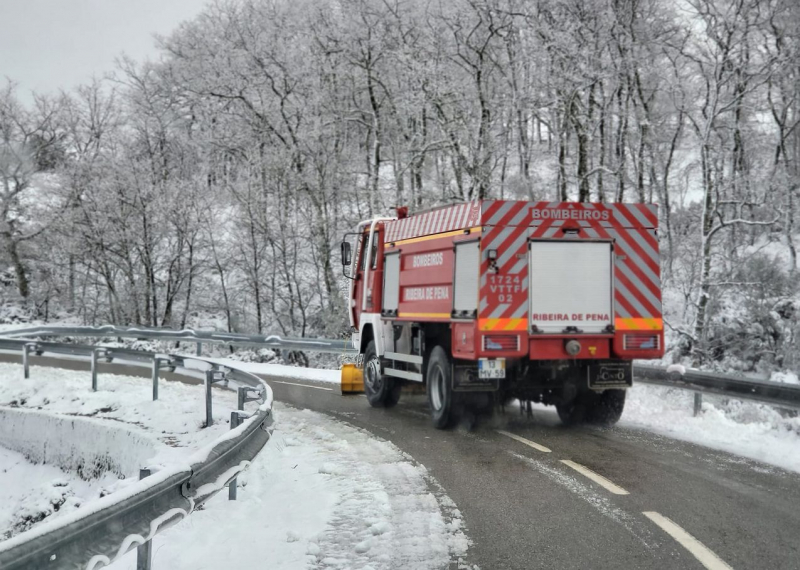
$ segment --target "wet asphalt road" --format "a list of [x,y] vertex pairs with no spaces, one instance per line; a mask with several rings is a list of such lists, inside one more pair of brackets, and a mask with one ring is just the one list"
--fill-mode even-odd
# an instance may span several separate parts
[[[668,518],[715,554],[717,559],[702,558],[710,568],[800,568],[800,475],[717,451],[628,428],[562,427],[554,411],[536,409],[532,418],[522,417],[517,409],[479,423],[472,431],[463,427],[441,432],[431,427],[424,395],[403,395],[399,406],[390,410],[371,408],[363,396],[344,396],[327,386],[288,380],[270,382],[277,401],[322,412],[388,440],[423,464],[461,510],[471,544],[466,562],[484,569],[705,568],[700,559],[642,513],[655,512]],[[629,494],[617,495],[561,461],[570,460],[599,474]],[[504,431],[551,450],[545,453],[498,431]]]

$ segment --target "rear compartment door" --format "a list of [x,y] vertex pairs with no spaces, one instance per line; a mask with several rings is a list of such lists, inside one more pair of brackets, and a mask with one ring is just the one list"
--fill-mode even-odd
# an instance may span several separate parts
[[454,289],[452,314],[453,318],[473,318],[477,317],[480,267],[480,241],[476,239],[468,241],[456,242],[455,247]]
[[614,321],[613,290],[613,243],[609,241],[561,240],[531,240],[529,247],[529,307],[530,327],[532,331],[552,334],[576,332],[593,333],[605,332]]

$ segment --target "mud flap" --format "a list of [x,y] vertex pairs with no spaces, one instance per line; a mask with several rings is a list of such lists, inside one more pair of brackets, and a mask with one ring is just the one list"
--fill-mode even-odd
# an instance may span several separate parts
[[453,392],[479,392],[496,391],[499,389],[500,379],[494,378],[479,378],[478,369],[474,362],[467,365],[454,365],[452,377],[453,387]]
[[341,371],[341,394],[360,393],[364,393],[363,370],[354,364],[343,364]]
[[633,381],[632,362],[628,361],[607,361],[592,363],[588,368],[588,387],[593,390],[622,389],[631,387]]

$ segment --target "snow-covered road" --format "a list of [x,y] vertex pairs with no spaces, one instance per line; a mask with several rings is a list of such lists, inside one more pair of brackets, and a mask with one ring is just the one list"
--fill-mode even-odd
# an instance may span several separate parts
[[[297,569],[309,566],[327,568],[393,568],[438,569],[465,555],[468,546],[459,511],[425,469],[390,443],[321,414],[276,404],[276,432],[241,479],[237,502],[229,502],[226,493],[217,494],[203,509],[154,539],[154,568],[217,569],[232,566],[245,568]],[[111,566],[114,570],[135,569],[135,555],[131,553]]]

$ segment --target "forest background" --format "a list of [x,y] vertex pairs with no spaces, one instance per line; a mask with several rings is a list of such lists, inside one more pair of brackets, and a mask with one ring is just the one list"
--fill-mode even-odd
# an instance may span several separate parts
[[0,89],[0,291],[4,321],[69,320],[92,324],[222,328],[231,331],[338,337],[348,334],[338,242],[359,221],[407,204],[414,210],[475,198],[659,203],[664,301],[669,361],[686,361],[713,368],[764,373],[800,371],[795,209],[800,179],[800,4],[793,0],[220,0],[159,41],[158,61],[138,62],[122,57],[108,76],[57,95],[21,96],[11,77]]

